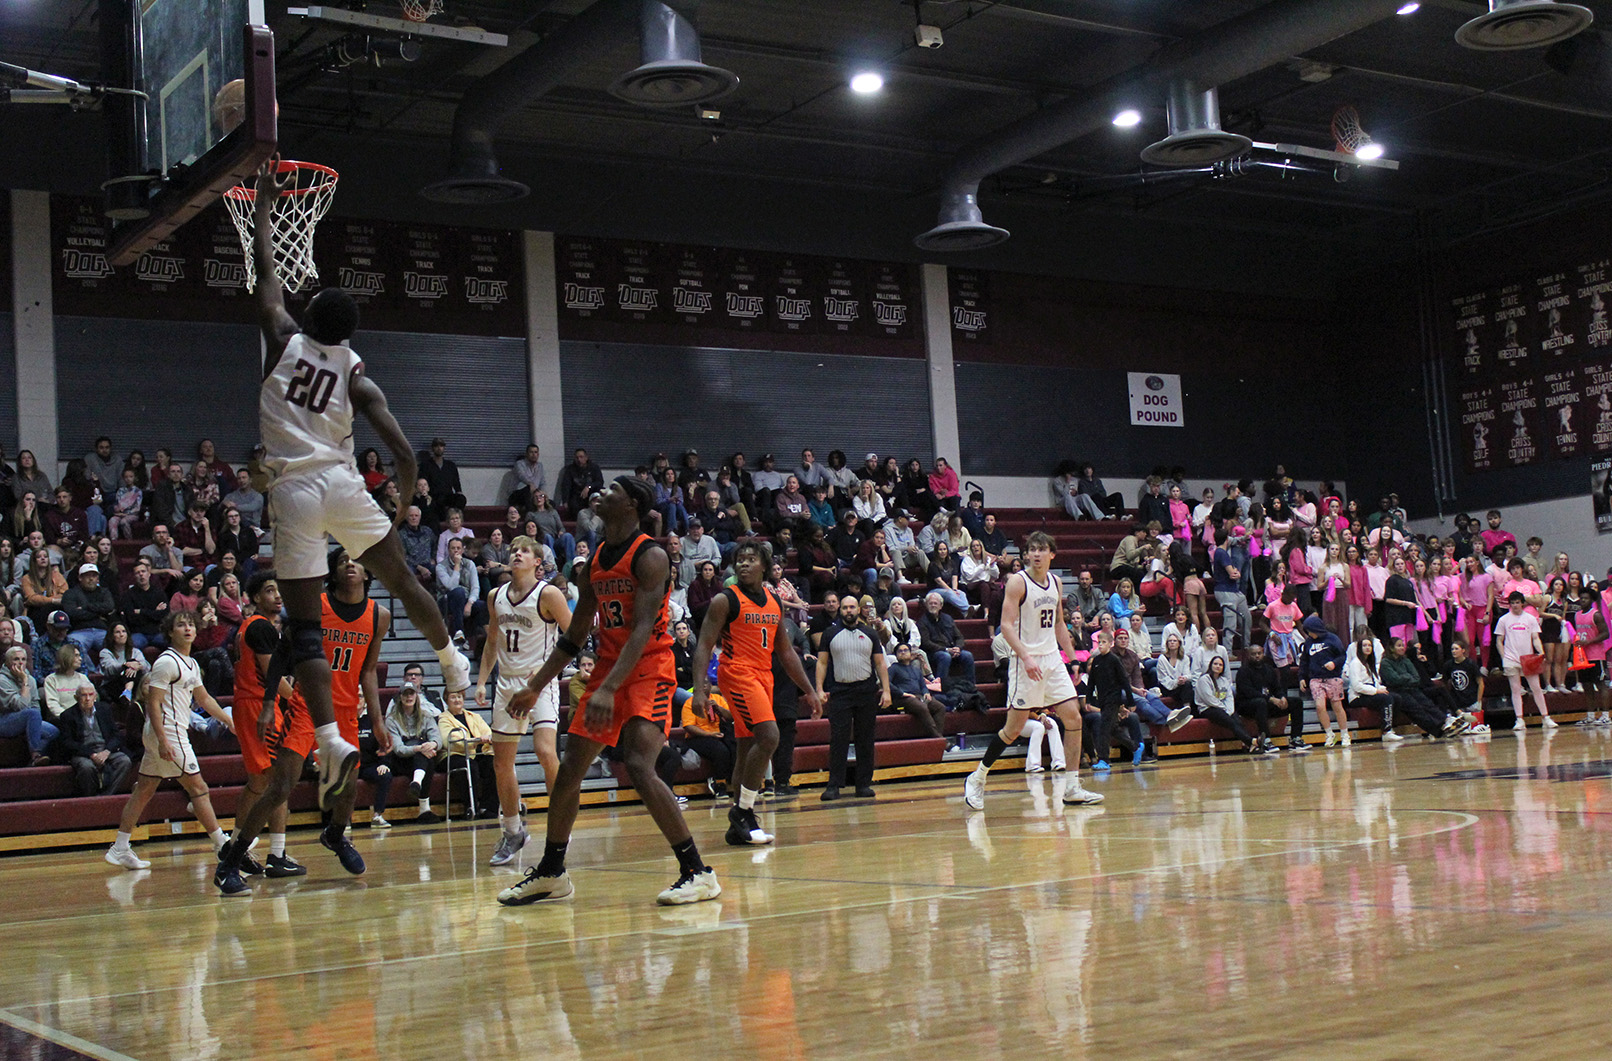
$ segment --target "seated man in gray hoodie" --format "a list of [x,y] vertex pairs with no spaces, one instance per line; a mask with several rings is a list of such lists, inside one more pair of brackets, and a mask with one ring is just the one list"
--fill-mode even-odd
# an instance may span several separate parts
[[419,686],[406,681],[388,708],[386,714],[386,726],[391,738],[392,750],[385,760],[393,775],[408,778],[410,795],[418,801],[419,811],[416,822],[422,824],[436,823],[443,820],[430,810],[429,781],[443,748],[443,741],[435,717],[422,709]]

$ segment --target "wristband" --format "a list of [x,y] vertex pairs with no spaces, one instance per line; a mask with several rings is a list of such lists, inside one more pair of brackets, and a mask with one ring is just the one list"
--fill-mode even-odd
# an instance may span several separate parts
[[572,658],[576,658],[580,653],[581,647],[562,634],[556,639],[555,650],[564,654]]

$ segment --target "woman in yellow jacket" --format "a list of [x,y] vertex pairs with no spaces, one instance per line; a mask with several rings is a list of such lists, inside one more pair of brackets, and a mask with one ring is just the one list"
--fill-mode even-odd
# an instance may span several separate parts
[[457,757],[469,758],[474,786],[476,818],[496,818],[498,805],[492,755],[491,731],[488,724],[480,715],[466,711],[464,691],[444,693],[445,712],[436,720],[448,755],[446,759],[451,788],[452,771],[458,767]]

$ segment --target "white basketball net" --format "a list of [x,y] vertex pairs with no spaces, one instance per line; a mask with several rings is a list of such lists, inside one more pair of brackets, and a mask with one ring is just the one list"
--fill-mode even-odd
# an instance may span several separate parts
[[1353,105],[1346,105],[1339,108],[1334,114],[1331,125],[1331,130],[1334,137],[1337,151],[1341,153],[1353,154],[1372,139],[1364,132],[1358,111]]
[[[315,228],[329,208],[338,180],[336,170],[313,163],[282,161],[277,164],[280,177],[291,181],[274,201],[270,215],[272,226],[270,237],[279,278],[286,292],[295,293],[319,278],[313,256]],[[224,193],[224,198],[241,240],[244,252],[248,292],[254,290],[256,282],[255,233],[255,187],[235,186]]]
[[439,13],[443,10],[442,0],[401,0],[401,6],[406,19],[417,22],[422,22]]

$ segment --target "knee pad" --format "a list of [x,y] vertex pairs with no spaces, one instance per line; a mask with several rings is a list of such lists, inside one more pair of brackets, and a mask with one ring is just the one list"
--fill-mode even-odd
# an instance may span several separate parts
[[323,631],[321,622],[292,619],[287,623],[287,632],[281,643],[288,646],[289,660],[293,667],[305,661],[325,658],[323,643]]

